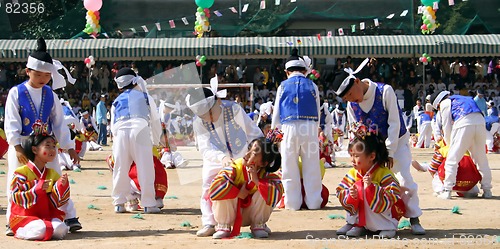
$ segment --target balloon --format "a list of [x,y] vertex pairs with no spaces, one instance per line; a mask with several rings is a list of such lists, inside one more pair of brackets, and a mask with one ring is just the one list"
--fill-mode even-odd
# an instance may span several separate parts
[[312,74],[310,74],[309,77],[311,80],[315,80],[315,76]]
[[432,29],[434,26],[434,25],[430,23],[428,24],[427,25],[428,29]]
[[214,5],[214,0],[195,0],[196,5],[202,8],[203,9],[212,7],[213,3]]
[[210,18],[211,14],[210,13],[206,13],[206,17],[209,18]]
[[200,60],[201,56],[199,55],[197,55],[196,58],[197,61]]
[[431,23],[430,20],[426,19],[423,23],[427,25]]
[[422,30],[427,30],[428,28],[426,24],[423,24],[421,27]]
[[198,7],[197,10],[198,13],[200,13],[204,12],[204,9],[202,7]]
[[431,57],[427,57],[427,61],[430,62],[432,61]]
[[202,11],[207,14],[211,12],[210,11],[208,8],[206,8]]
[[426,63],[427,62],[427,58],[425,57],[423,57],[422,60],[422,62]]
[[85,64],[89,64],[90,63],[90,59],[89,58],[85,58],[84,62]]
[[441,0],[421,0],[421,3],[425,6],[433,6],[434,1],[435,2],[439,2]]
[[320,78],[320,74],[318,73],[316,73],[314,74],[315,78]]
[[102,6],[102,0],[84,0],[84,5],[85,9],[86,9],[90,11],[98,11]]
[[200,61],[203,61],[201,62],[206,61],[206,59],[207,59],[205,55],[202,55],[200,59]]
[[422,57],[428,57],[428,55],[429,54],[423,53]]
[[312,69],[311,72],[312,74],[316,74],[318,72],[314,69]]
[[428,20],[427,19],[427,18],[424,14],[422,17],[422,21]]
[[198,33],[202,32],[203,28],[203,27],[199,25],[195,27],[195,29]]
[[206,65],[206,61],[200,63],[203,65],[201,66],[205,66]]
[[196,61],[196,66],[201,67],[199,66],[203,66],[202,65],[200,61]]
[[423,61],[423,57],[420,57],[419,60],[421,63]]

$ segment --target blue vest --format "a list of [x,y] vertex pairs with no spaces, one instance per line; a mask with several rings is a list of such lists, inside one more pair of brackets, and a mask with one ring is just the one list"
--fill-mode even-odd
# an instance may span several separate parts
[[234,118],[233,105],[238,105],[237,103],[230,101],[222,101],[222,112],[224,124],[223,130],[225,131],[225,136],[227,143],[220,140],[219,136],[216,131],[213,123],[201,120],[204,126],[210,133],[210,139],[211,143],[217,147],[217,149],[223,152],[229,152],[231,157],[232,157],[247,147],[247,137],[245,132],[242,127],[237,124]]
[[20,115],[22,122],[22,129],[21,136],[28,136],[32,131],[32,126],[36,120],[40,119],[44,123],[49,123],[48,132],[51,133],[51,123],[49,120],[52,108],[54,104],[54,100],[53,93],[52,89],[46,85],[42,87],[42,96],[39,113],[36,109],[35,106],[26,86],[27,81],[17,85],[18,97],[20,109]]
[[[332,114],[333,118],[333,123],[337,126],[342,126],[343,116],[342,117],[338,116],[339,115],[335,112]],[[345,115],[344,113],[343,115]]]
[[500,122],[500,120],[498,116],[498,111],[496,107],[492,107],[492,111],[491,115],[485,116],[486,126],[486,128],[489,132],[491,129],[491,127],[493,123],[497,123]]
[[325,129],[326,119],[326,115],[322,109],[320,111],[320,127],[323,131]]
[[481,111],[472,97],[467,97],[459,95],[454,95],[449,97],[451,101],[451,112],[453,121],[456,121],[465,116],[472,113],[476,113],[477,112],[482,114],[482,111]]
[[[117,97],[113,103],[114,108],[114,123],[121,121],[127,120],[133,118],[142,118],[149,122],[149,103],[148,98],[146,93],[139,91],[131,89],[127,89]],[[129,103],[133,103],[133,105],[129,105]]]
[[431,122],[432,120],[430,116],[430,115],[427,114],[427,113],[423,113],[419,115],[420,117],[420,125],[421,125],[425,122]]
[[280,97],[280,117],[281,123],[285,123],[289,121],[298,120],[305,120],[318,121],[318,107],[316,103],[316,93],[314,88],[314,84],[315,83],[303,76],[294,76],[281,83],[282,89],[282,94]]
[[[367,126],[370,127],[371,124],[376,124],[377,126],[378,134],[385,140],[388,136],[388,126],[389,128],[388,119],[388,112],[384,109],[383,100],[383,89],[385,84],[377,83],[377,87],[375,91],[375,99],[372,107],[367,114],[362,110],[358,103],[353,102],[349,102],[354,112],[357,121],[362,123]],[[400,122],[400,126],[399,137],[401,137],[407,132],[405,123],[402,116],[402,112],[398,105],[399,116]]]

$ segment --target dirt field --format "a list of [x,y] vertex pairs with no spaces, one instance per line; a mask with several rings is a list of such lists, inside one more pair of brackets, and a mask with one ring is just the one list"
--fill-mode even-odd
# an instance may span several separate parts
[[[70,177],[75,183],[71,185],[72,197],[77,209],[77,213],[84,228],[78,233],[70,234],[62,241],[35,242],[23,241],[10,237],[3,236],[3,224],[0,239],[0,248],[63,248],[67,249],[86,248],[101,248],[112,249],[135,248],[251,248],[271,246],[275,248],[463,248],[478,247],[483,248],[500,247],[500,207],[500,155],[488,155],[493,177],[493,192],[494,198],[490,200],[454,198],[447,201],[438,199],[432,195],[430,174],[417,172],[412,169],[413,175],[419,185],[420,205],[424,212],[421,222],[427,230],[427,236],[412,236],[409,230],[399,230],[395,240],[382,240],[372,236],[349,240],[336,238],[335,231],[346,222],[341,219],[329,219],[328,216],[333,214],[346,215],[335,196],[331,195],[330,202],[325,209],[313,211],[304,210],[300,211],[275,210],[268,224],[273,232],[268,239],[248,239],[214,240],[210,238],[198,238],[194,234],[201,225],[199,205],[199,198],[201,190],[201,155],[192,147],[180,147],[179,150],[190,162],[187,168],[167,171],[170,186],[165,201],[165,207],[162,214],[142,214],[143,219],[132,218],[132,213],[114,214],[110,194],[112,186],[111,175],[104,160],[112,148],[106,146],[104,151],[89,152],[82,163],[82,172],[68,172]],[[333,195],[336,186],[349,167],[345,165],[331,169],[327,169],[324,182]],[[1,214],[4,218],[6,204],[5,189],[6,174],[0,174],[0,196]],[[422,162],[429,162],[432,154],[430,149],[413,150],[413,157]],[[7,162],[4,158],[0,162],[0,170],[7,173]],[[459,206],[461,215],[450,212],[454,206]],[[348,158],[339,158],[339,163],[346,163]],[[100,210],[88,209],[89,204],[95,206]],[[242,228],[242,232],[249,232],[249,228]],[[105,191],[97,188],[101,186],[106,186]]]

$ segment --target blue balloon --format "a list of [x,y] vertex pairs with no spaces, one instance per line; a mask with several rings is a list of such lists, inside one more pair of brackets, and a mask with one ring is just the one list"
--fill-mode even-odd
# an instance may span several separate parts
[[210,8],[214,4],[214,0],[195,0],[196,5],[204,9],[206,8]]

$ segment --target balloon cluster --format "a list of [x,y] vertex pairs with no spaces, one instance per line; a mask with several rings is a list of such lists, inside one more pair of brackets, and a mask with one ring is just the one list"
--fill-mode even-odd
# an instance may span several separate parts
[[423,53],[421,57],[420,56],[419,61],[423,63],[425,65],[426,65],[433,60],[431,58],[428,54],[424,53]]
[[102,0],[84,0],[84,6],[86,10],[87,8],[86,22],[85,29],[82,31],[90,35],[91,34],[96,35],[101,31],[101,27],[99,23],[100,18],[100,14],[99,11],[102,6]]
[[214,0],[195,0],[196,5],[198,6],[197,11],[195,14],[196,18],[195,24],[194,31],[198,38],[202,37],[204,32],[209,32],[211,29],[210,24],[208,20],[209,17],[210,19],[210,12],[209,8],[214,4]]
[[422,35],[423,34],[431,34],[435,32],[435,29],[439,27],[439,23],[436,22],[436,18],[435,11],[433,7],[434,2],[439,2],[438,0],[432,1],[426,0],[422,0],[422,5],[423,3],[425,7],[422,8],[422,19],[423,23],[420,28],[421,28]]
[[205,55],[197,55],[196,58],[196,66],[201,67],[201,66],[205,66],[206,64],[206,59],[207,59]]
[[309,78],[312,80],[318,80],[320,78],[320,74],[319,70],[313,69],[311,70],[311,74],[309,74]]
[[95,66],[95,60],[93,56],[91,54],[89,57],[85,58],[84,62],[87,68],[91,68],[94,64]]

